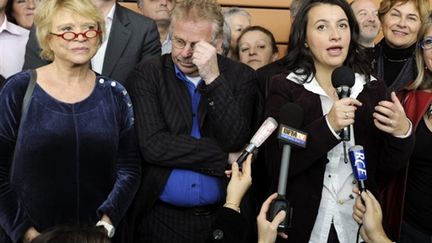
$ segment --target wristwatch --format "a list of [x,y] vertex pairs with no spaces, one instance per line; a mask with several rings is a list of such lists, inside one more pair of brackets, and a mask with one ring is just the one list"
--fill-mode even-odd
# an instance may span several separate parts
[[100,220],[96,223],[96,226],[102,226],[106,229],[107,233],[107,235],[110,239],[111,238],[114,236],[115,232],[115,230],[114,226],[104,221]]

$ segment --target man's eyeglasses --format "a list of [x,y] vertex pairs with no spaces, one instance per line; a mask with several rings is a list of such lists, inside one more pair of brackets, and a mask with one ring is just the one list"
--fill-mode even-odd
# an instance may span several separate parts
[[[187,42],[185,40],[175,37],[173,37],[172,40],[172,42],[174,46],[175,47],[179,49],[183,49],[187,46]],[[190,44],[190,48],[193,49],[197,42],[193,42],[191,43]]]
[[95,30],[91,29],[81,33],[69,32],[65,32],[61,34],[58,34],[50,32],[50,34],[54,35],[63,39],[67,41],[71,41],[79,37],[79,35],[81,35],[85,38],[89,39],[94,38],[101,34],[103,32],[99,30]]
[[426,38],[422,40],[419,44],[421,48],[425,50],[430,49],[432,48],[432,37],[426,37]]
[[[172,43],[174,47],[179,49],[183,49],[187,46],[188,42],[180,38],[174,36],[172,39]],[[199,42],[191,42],[189,45],[192,50],[194,49],[194,46]],[[215,44],[213,40],[212,42],[209,43],[214,46],[215,46]]]

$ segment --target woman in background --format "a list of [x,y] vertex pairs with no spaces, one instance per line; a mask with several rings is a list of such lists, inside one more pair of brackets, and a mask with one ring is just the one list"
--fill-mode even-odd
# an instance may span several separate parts
[[408,85],[408,83],[415,79],[417,72],[415,61],[415,51],[417,40],[418,32],[422,24],[422,22],[430,8],[429,4],[429,0],[383,0],[378,11],[378,16],[381,22],[384,38],[377,44],[374,50],[375,57],[372,61],[374,73],[379,79],[384,80],[387,86],[390,90],[399,91]]
[[6,11],[7,17],[9,21],[22,27],[26,29],[30,30],[33,23],[34,17],[34,15],[36,8],[39,4],[40,0],[8,0],[6,7]]
[[238,55],[239,61],[246,64],[256,70],[276,60],[278,56],[278,50],[275,39],[273,35],[270,31],[263,27],[259,26],[250,26],[245,28],[241,34],[238,39],[236,53]]

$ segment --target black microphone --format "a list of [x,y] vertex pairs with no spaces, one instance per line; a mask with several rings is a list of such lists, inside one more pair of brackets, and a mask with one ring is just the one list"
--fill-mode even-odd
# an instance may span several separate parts
[[246,147],[242,153],[238,158],[236,162],[237,162],[240,167],[243,162],[244,162],[249,154],[250,154],[264,142],[276,129],[278,125],[277,121],[273,118],[272,117],[268,117],[263,123],[258,130],[254,135],[250,141],[250,144]]
[[279,127],[278,138],[280,143],[283,147],[282,152],[277,198],[272,201],[267,217],[268,221],[272,221],[277,214],[282,210],[286,211],[286,216],[283,222],[278,225],[278,231],[282,232],[291,227],[292,209],[289,202],[286,198],[286,188],[288,176],[289,162],[291,150],[291,145],[304,148],[306,145],[307,134],[296,129],[300,127],[303,121],[303,110],[299,105],[292,103],[287,103],[281,108],[280,115],[280,119],[281,123]]
[[[351,68],[350,68],[346,66],[342,66],[337,68],[332,72],[332,74],[331,78],[333,87],[336,89],[339,99],[345,98],[350,96],[351,91],[351,87],[354,85],[355,81],[355,75]],[[350,139],[350,127],[348,126],[344,128],[343,128],[340,135],[343,141],[349,141]]]
[[367,174],[366,165],[365,155],[363,146],[357,145],[350,147],[348,151],[348,152],[355,179],[359,182],[359,188],[361,192],[365,191],[366,189],[365,185],[364,183],[367,178]]

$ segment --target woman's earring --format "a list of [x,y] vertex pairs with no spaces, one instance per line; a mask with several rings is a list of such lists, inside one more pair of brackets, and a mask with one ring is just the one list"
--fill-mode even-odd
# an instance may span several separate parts
[[307,49],[309,47],[307,43],[305,41],[304,45]]

